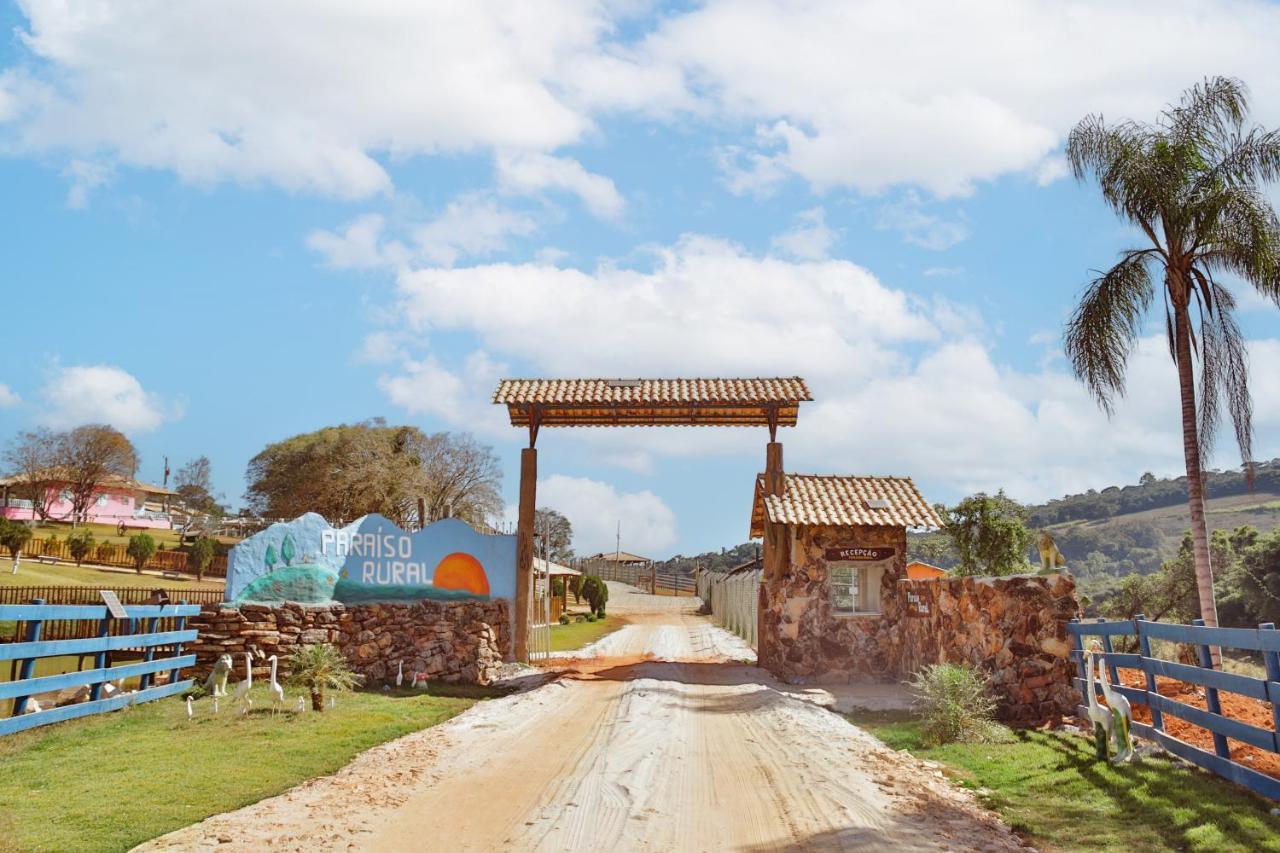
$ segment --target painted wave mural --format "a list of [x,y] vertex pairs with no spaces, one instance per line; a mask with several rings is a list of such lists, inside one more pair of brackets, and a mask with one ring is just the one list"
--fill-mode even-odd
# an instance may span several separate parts
[[368,515],[342,528],[333,527],[319,514],[309,513],[289,522],[277,523],[236,545],[229,555],[226,593],[227,601],[269,603],[292,601],[306,604],[387,602],[480,600],[515,597],[515,536],[479,534],[461,520],[447,519],[433,523],[422,530],[409,533],[379,514]]

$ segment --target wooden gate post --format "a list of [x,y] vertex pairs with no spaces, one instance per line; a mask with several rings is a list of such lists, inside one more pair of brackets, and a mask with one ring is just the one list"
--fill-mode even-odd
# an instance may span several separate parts
[[[758,591],[757,621],[757,665],[769,669],[774,651],[770,646],[768,634],[765,628],[766,612],[778,590],[779,583],[787,561],[787,549],[785,525],[770,522],[766,507],[764,513],[761,584]],[[771,440],[767,445],[763,490],[765,495],[782,495],[784,489],[783,452],[782,443]]]
[[522,449],[517,534],[515,621],[514,654],[516,660],[528,663],[528,652],[529,609],[532,590],[533,544],[536,499],[537,455],[536,447]]

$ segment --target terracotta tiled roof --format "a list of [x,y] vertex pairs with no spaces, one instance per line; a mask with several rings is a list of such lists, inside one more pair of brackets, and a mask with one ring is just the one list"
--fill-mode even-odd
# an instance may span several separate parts
[[775,378],[625,379],[502,379],[494,395],[493,403],[507,405],[513,426],[529,425],[536,409],[539,426],[768,425],[772,417],[779,426],[793,426],[797,420],[799,403],[813,399],[804,380],[798,377]]
[[777,523],[846,526],[897,526],[919,528],[941,528],[942,523],[934,510],[916,488],[910,478],[894,477],[810,475],[786,474],[783,495],[764,495],[764,475],[758,475],[752,514],[751,537],[762,537],[765,512],[770,521]]
[[[158,495],[176,495],[176,492],[162,487],[112,474],[106,474],[99,480],[100,488],[137,491]],[[53,468],[43,470],[33,475],[30,479],[47,482],[52,484],[69,482],[71,478],[63,469]],[[20,473],[0,480],[0,486],[19,487],[28,482],[28,478]]]

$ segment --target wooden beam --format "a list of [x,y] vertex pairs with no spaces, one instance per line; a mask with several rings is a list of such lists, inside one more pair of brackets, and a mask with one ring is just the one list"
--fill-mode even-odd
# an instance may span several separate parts
[[537,452],[534,447],[522,449],[521,460],[517,536],[514,656],[519,662],[528,662],[529,611],[532,592],[533,568],[533,542],[536,500]]

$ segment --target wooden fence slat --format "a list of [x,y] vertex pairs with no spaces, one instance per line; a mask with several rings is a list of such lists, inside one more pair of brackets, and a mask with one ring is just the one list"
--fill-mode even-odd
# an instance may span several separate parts
[[1154,739],[1165,749],[1179,757],[1274,800],[1280,800],[1280,780],[1254,770],[1234,761],[1221,757],[1180,740],[1164,732],[1154,732]]
[[[15,655],[8,659],[21,659],[17,681],[27,681],[31,678],[35,660],[36,654],[29,656]],[[39,646],[42,623],[38,618],[27,623],[26,641],[25,646]],[[22,695],[15,698],[13,706],[13,714],[18,715],[24,712],[28,699],[28,695]],[[34,603],[38,605],[43,603],[37,599]]]
[[1280,631],[1262,631],[1258,629],[1229,628],[1181,625],[1155,622],[1142,622],[1139,628],[1153,638],[1194,645],[1222,646],[1238,649],[1258,651],[1280,651]]
[[[1268,681],[1267,689],[1272,706],[1273,728],[1277,734],[1277,739],[1280,740],[1280,652],[1273,651],[1264,653],[1264,663]],[[1276,628],[1274,623],[1262,623],[1259,627],[1259,631],[1270,631],[1274,632]]]
[[[1266,682],[1252,677],[1178,663],[1157,658],[1146,658],[1142,667],[1152,678],[1159,676],[1174,679],[1201,686],[1210,687],[1231,692],[1251,698],[1266,701],[1268,697]],[[1148,687],[1152,692],[1156,692],[1154,687]]]
[[[1270,752],[1278,752],[1275,733],[1223,715],[1218,711],[1210,711],[1158,694],[1149,696],[1151,707],[1159,707],[1163,713],[1174,716],[1201,727],[1220,737],[1225,741],[1227,737],[1249,744]],[[1229,752],[1221,757],[1229,757]]]
[[[77,605],[26,604],[22,605],[0,605],[0,621],[57,620],[97,620],[109,615],[105,605]],[[201,611],[199,605],[124,605],[124,609],[130,618],[138,618],[151,616],[164,617],[172,617],[196,615]]]
[[7,699],[22,695],[34,695],[89,684],[96,686],[122,678],[128,678],[172,668],[195,665],[196,657],[193,653],[175,657],[168,657],[151,661],[84,670],[34,678],[18,682],[0,682],[0,699]]
[[183,630],[144,635],[123,635],[98,638],[29,642],[0,645],[0,660],[6,660],[79,654],[86,654],[103,650],[129,649],[188,642],[196,638],[197,630]]
[[[1137,669],[1141,669],[1143,664],[1143,656],[1135,653],[1105,652],[1101,656],[1105,659],[1110,669],[1114,668]],[[1071,651],[1072,659],[1078,659],[1077,655],[1082,655],[1082,652]]]
[[[1152,659],[1151,653],[1150,638],[1146,633],[1139,631],[1140,649],[1146,687],[1149,694],[1158,694],[1158,687],[1155,674],[1149,666]],[[1157,731],[1163,731],[1164,727],[1162,711],[1153,703],[1150,707],[1153,728]],[[1143,614],[1136,614],[1135,623],[1140,623],[1146,620]]]
[[[1133,704],[1148,705],[1148,695],[1145,690],[1120,684],[1112,686],[1112,690],[1127,698]],[[1087,680],[1075,678],[1076,686],[1082,696],[1087,696]],[[1100,685],[1094,685],[1098,695],[1102,695]]]
[[135,693],[119,695],[97,701],[73,704],[0,720],[0,735],[10,734],[46,724],[64,721],[107,711],[116,710],[135,703],[140,703],[162,698],[180,693],[191,687],[192,681],[188,679]]
[[1137,634],[1137,629],[1133,621],[1122,621],[1106,622],[1100,621],[1095,623],[1079,622],[1068,623],[1067,630],[1075,634],[1093,636],[1107,636],[1111,635],[1132,636]]
[[[1229,758],[1230,752],[1226,736],[1221,732],[1211,728],[1216,754],[1220,757]],[[1210,713],[1221,716],[1220,698],[1216,687],[1206,687],[1206,705]],[[1214,669],[1211,649],[1209,643],[1199,643],[1197,649],[1201,667],[1210,670]],[[1196,619],[1191,622],[1194,627],[1202,628],[1206,627],[1204,619]]]

